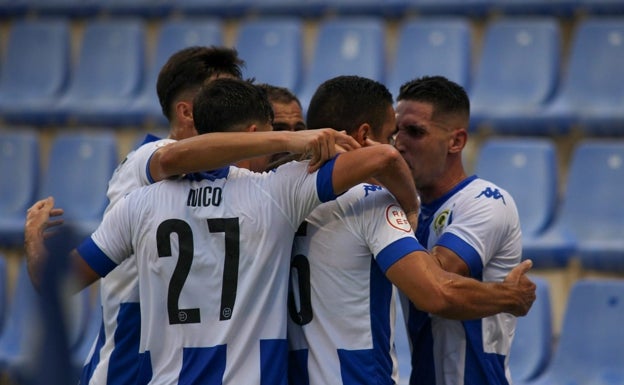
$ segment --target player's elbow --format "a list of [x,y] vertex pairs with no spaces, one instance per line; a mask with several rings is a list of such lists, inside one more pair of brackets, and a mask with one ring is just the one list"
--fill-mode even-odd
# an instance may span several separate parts
[[162,180],[175,175],[179,175],[179,166],[182,160],[183,156],[182,152],[177,149],[177,146],[169,145],[170,146],[165,146],[157,150],[152,156],[150,163],[150,169],[153,179],[156,181]]
[[378,146],[378,154],[377,152],[378,162],[376,162],[378,167],[377,172],[382,172],[390,168],[396,168],[400,163],[404,162],[403,158],[396,148],[390,145],[385,144]]

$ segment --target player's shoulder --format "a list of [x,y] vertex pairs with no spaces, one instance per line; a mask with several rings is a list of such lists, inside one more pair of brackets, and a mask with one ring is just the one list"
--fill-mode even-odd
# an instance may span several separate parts
[[476,202],[484,204],[487,204],[495,202],[500,202],[505,204],[509,201],[513,202],[513,198],[509,192],[494,182],[477,177],[465,187],[465,192],[468,198],[472,198],[473,203]]

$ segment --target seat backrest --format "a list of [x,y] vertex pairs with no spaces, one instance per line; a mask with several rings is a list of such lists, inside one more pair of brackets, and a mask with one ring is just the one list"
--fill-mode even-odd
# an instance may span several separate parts
[[64,132],[59,134],[53,139],[47,163],[48,167],[44,174],[40,196],[44,197],[50,195],[55,197],[55,205],[64,209],[64,219],[69,220],[100,220],[108,201],[106,194],[108,182],[118,162],[118,152],[116,138],[113,132]]
[[7,305],[9,288],[8,283],[9,275],[8,277],[6,257],[0,253],[0,337],[2,334],[6,317]]
[[405,82],[421,76],[430,75],[442,75],[466,88],[470,86],[472,29],[468,20],[464,18],[439,17],[406,21],[400,26],[396,53],[386,84],[396,98],[400,87]]
[[[565,312],[561,331],[553,359],[547,370],[550,377],[554,379],[556,383],[620,383],[624,375],[624,333],[621,328],[624,323],[624,281],[615,279],[583,279],[576,282],[570,292]],[[591,382],[604,375],[603,381],[610,377],[619,378],[620,382]]]
[[25,260],[20,262],[8,309],[6,324],[2,334],[0,336],[0,368],[4,368],[12,366],[20,358],[27,358],[34,359],[33,354],[26,354],[30,349],[34,349],[38,340],[41,336],[39,300],[38,295],[30,280]]
[[241,23],[235,45],[240,55],[247,62],[244,71],[244,77],[253,77],[259,82],[287,88],[293,92],[297,92],[302,72],[303,49],[302,30],[301,20],[293,18],[267,18],[247,21]]
[[83,99],[91,99],[100,97],[109,98],[128,98],[136,94],[142,85],[143,75],[145,68],[145,27],[139,20],[121,19],[113,19],[109,20],[95,20],[86,25],[80,48],[79,60],[75,68],[69,92],[73,97]]
[[624,102],[624,87],[620,87],[624,82],[624,38],[624,17],[605,17],[601,18],[593,17],[579,22],[572,39],[566,74],[562,85],[561,96],[569,101],[576,107],[587,108],[593,106],[621,106]]
[[531,275],[531,279],[536,285],[536,299],[527,315],[523,317],[518,317],[514,337],[509,356],[509,368],[514,382],[526,382],[534,379],[540,375],[547,366],[551,358],[553,341],[552,324],[552,313],[550,283],[544,278]]
[[471,94],[471,103],[482,106],[492,106],[511,105],[532,106],[545,104],[554,93],[559,79],[561,48],[561,36],[558,21],[555,17],[517,17],[495,20],[488,25],[485,33],[481,55]]
[[475,173],[480,177],[496,184],[509,192],[517,205],[523,235],[536,236],[546,229],[551,222],[555,214],[558,200],[558,170],[555,144],[550,139],[542,138],[499,138],[487,139],[479,150],[475,166]]
[[62,19],[45,19],[41,20],[16,20],[10,30],[4,59],[0,75],[0,94],[8,96],[12,98],[39,97],[55,98],[65,89],[68,79],[70,67],[70,34],[68,22]]
[[26,210],[33,203],[38,190],[40,162],[39,136],[33,131],[24,129],[22,130],[14,130],[0,131],[0,172],[4,176],[0,181],[0,215],[3,219],[14,218],[20,218],[25,219]]
[[162,23],[156,39],[155,55],[147,67],[147,73],[141,93],[141,96],[150,100],[153,106],[159,106],[158,97],[156,91],[156,85],[159,73],[162,67],[173,54],[181,49],[193,46],[219,46],[223,44],[222,24],[219,20],[211,18],[196,19],[168,20]]
[[585,139],[577,144],[573,152],[568,171],[561,214],[561,220],[574,234],[579,239],[620,239],[624,233],[624,205],[620,204],[621,200],[621,191],[624,186],[624,140],[614,139],[607,140],[591,139]]
[[307,109],[307,103],[318,86],[323,82],[331,78],[342,75],[357,75],[384,82],[385,68],[385,29],[382,19],[371,17],[343,17],[327,20],[319,25],[313,57],[304,77],[304,83],[299,95],[304,109]]

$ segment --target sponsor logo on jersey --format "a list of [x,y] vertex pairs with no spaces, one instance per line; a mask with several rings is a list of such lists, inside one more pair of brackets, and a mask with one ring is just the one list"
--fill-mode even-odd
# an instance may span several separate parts
[[449,209],[445,209],[436,216],[433,222],[433,227],[435,234],[439,237],[442,232],[449,222],[449,220],[452,216],[452,211]]
[[480,193],[476,198],[480,198],[480,197],[484,196],[487,198],[492,198],[496,200],[501,198],[503,202],[506,206],[506,203],[504,197],[499,191],[497,188],[493,189],[489,187],[488,187]]
[[395,204],[387,206],[386,213],[386,218],[388,223],[393,227],[397,229],[408,233],[411,232],[411,226],[408,221],[407,217],[405,213],[401,207]]
[[365,186],[364,184],[365,197],[367,197],[369,193],[369,192],[373,192],[377,191],[382,190],[382,187],[380,186],[370,184],[366,184]]

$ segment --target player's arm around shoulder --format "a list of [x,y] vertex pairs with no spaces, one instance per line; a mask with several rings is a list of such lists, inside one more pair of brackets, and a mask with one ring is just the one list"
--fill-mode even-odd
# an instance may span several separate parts
[[386,275],[410,300],[419,309],[445,318],[462,320],[483,318],[502,312],[507,312],[517,316],[525,316],[535,299],[535,285],[526,275],[527,271],[532,267],[532,261],[528,260],[515,267],[503,282],[494,283],[490,282],[485,283],[442,270],[434,260],[424,251],[416,251],[400,259],[386,271]]

